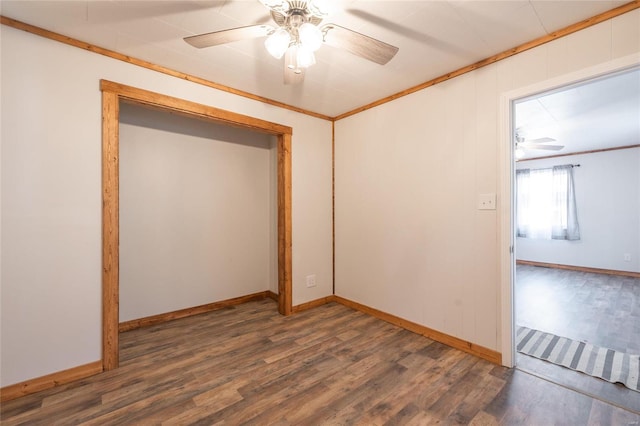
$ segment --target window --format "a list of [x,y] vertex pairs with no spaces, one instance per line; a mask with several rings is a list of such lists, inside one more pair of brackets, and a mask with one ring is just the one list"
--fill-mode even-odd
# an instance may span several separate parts
[[542,239],[579,240],[580,236],[577,215],[573,179],[573,165],[563,165],[544,169],[522,169],[516,171],[516,210],[517,226],[516,235],[520,237]]

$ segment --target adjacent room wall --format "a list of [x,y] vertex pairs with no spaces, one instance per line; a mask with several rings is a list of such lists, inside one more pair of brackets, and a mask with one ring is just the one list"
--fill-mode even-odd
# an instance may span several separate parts
[[[331,122],[258,102],[158,73],[5,26],[0,26],[2,42],[1,56],[2,128],[1,182],[2,232],[0,387],[97,361],[101,358],[102,329],[101,316],[101,98],[99,79],[105,79],[267,120],[292,127],[292,175],[293,305],[330,295],[332,291]],[[318,286],[307,289],[304,277],[316,273]]]
[[501,94],[558,76],[640,52],[640,11],[636,10],[499,62],[336,122],[336,242],[336,294],[346,298],[491,349],[500,350],[500,258],[498,250],[499,220],[496,210],[478,210],[478,195],[499,193],[499,108]]
[[155,110],[123,104],[120,110],[120,282],[120,321],[126,321],[269,290],[277,286],[272,273],[277,264],[277,217],[271,210],[272,201],[277,198],[276,180],[271,175],[275,137],[246,130],[216,124]]
[[[518,162],[516,168],[547,168],[563,164],[581,164],[580,168],[574,168],[574,177],[576,200],[581,237],[579,241],[546,240],[522,238],[516,238],[516,259],[623,271],[640,272],[640,148],[628,149],[546,159]],[[630,261],[624,261],[624,254],[630,254]]]

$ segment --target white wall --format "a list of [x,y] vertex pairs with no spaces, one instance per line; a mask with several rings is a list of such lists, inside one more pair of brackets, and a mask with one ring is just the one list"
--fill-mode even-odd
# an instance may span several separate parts
[[[292,152],[293,302],[297,304],[332,294],[331,174],[331,123],[315,118],[218,91],[16,30],[2,25],[1,74],[2,108],[1,177],[2,233],[0,386],[4,386],[99,360],[101,353],[101,98],[99,79],[106,79],[287,125],[293,128]],[[317,274],[317,287],[307,289],[304,280],[307,274]]]
[[276,179],[271,180],[273,136],[206,122],[172,114],[124,104],[120,110],[120,281],[120,322],[268,290],[278,284],[270,282],[273,268],[277,268],[277,240],[271,230],[277,229],[277,217],[270,208],[277,195]]
[[640,52],[640,10],[624,15],[424,90],[336,122],[336,294],[494,350],[501,349],[499,225],[496,210],[477,210],[477,194],[499,193],[499,108],[501,94],[571,72]]
[[[516,168],[547,168],[563,164],[581,164],[580,168],[574,168],[574,179],[576,194],[576,201],[581,237],[579,241],[546,240],[522,238],[516,238],[516,259],[626,271],[640,272],[640,148],[622,150],[519,162]],[[624,261],[624,253],[631,254],[631,261]]]
[[[103,78],[288,125],[293,126],[293,300],[295,305],[331,294],[331,123],[207,88],[2,26],[1,76],[2,105],[1,200],[2,211],[1,274],[1,386],[99,360],[101,349],[101,252],[100,103],[99,78]],[[336,126],[336,269],[338,294],[496,350],[499,326],[498,231],[495,211],[476,211],[476,194],[497,191],[497,102],[500,93],[640,51],[640,11],[633,12],[452,80],[338,122]],[[307,290],[303,277],[316,273],[319,286]]]

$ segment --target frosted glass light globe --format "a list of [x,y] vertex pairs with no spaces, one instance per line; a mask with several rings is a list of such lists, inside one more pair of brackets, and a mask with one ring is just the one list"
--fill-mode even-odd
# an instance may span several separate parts
[[270,54],[274,57],[278,59],[282,58],[289,45],[291,38],[290,34],[283,28],[279,28],[265,40],[265,47]]
[[317,50],[321,47],[323,39],[322,34],[318,27],[308,22],[302,24],[298,30],[300,41],[305,48],[309,49],[313,52]]
[[308,48],[303,44],[298,47],[296,54],[296,60],[298,68],[308,68],[316,63],[314,54],[312,50]]

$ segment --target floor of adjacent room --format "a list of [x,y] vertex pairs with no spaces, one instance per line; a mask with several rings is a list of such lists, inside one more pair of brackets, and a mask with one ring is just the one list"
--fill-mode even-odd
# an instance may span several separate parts
[[[516,324],[623,352],[640,354],[640,278],[582,272],[525,265],[517,265],[515,296]],[[529,356],[516,353],[516,364],[519,369],[566,387],[607,402],[640,413],[640,393],[629,389],[621,384],[615,384]]]
[[293,425],[344,424],[484,424],[587,424],[634,424],[640,421],[639,414],[523,371],[502,367],[452,348],[337,303],[331,303],[287,317],[278,315],[275,301],[265,299],[123,333],[120,337],[120,368],[82,380],[3,403],[1,410],[3,424],[180,424],[289,424]]

